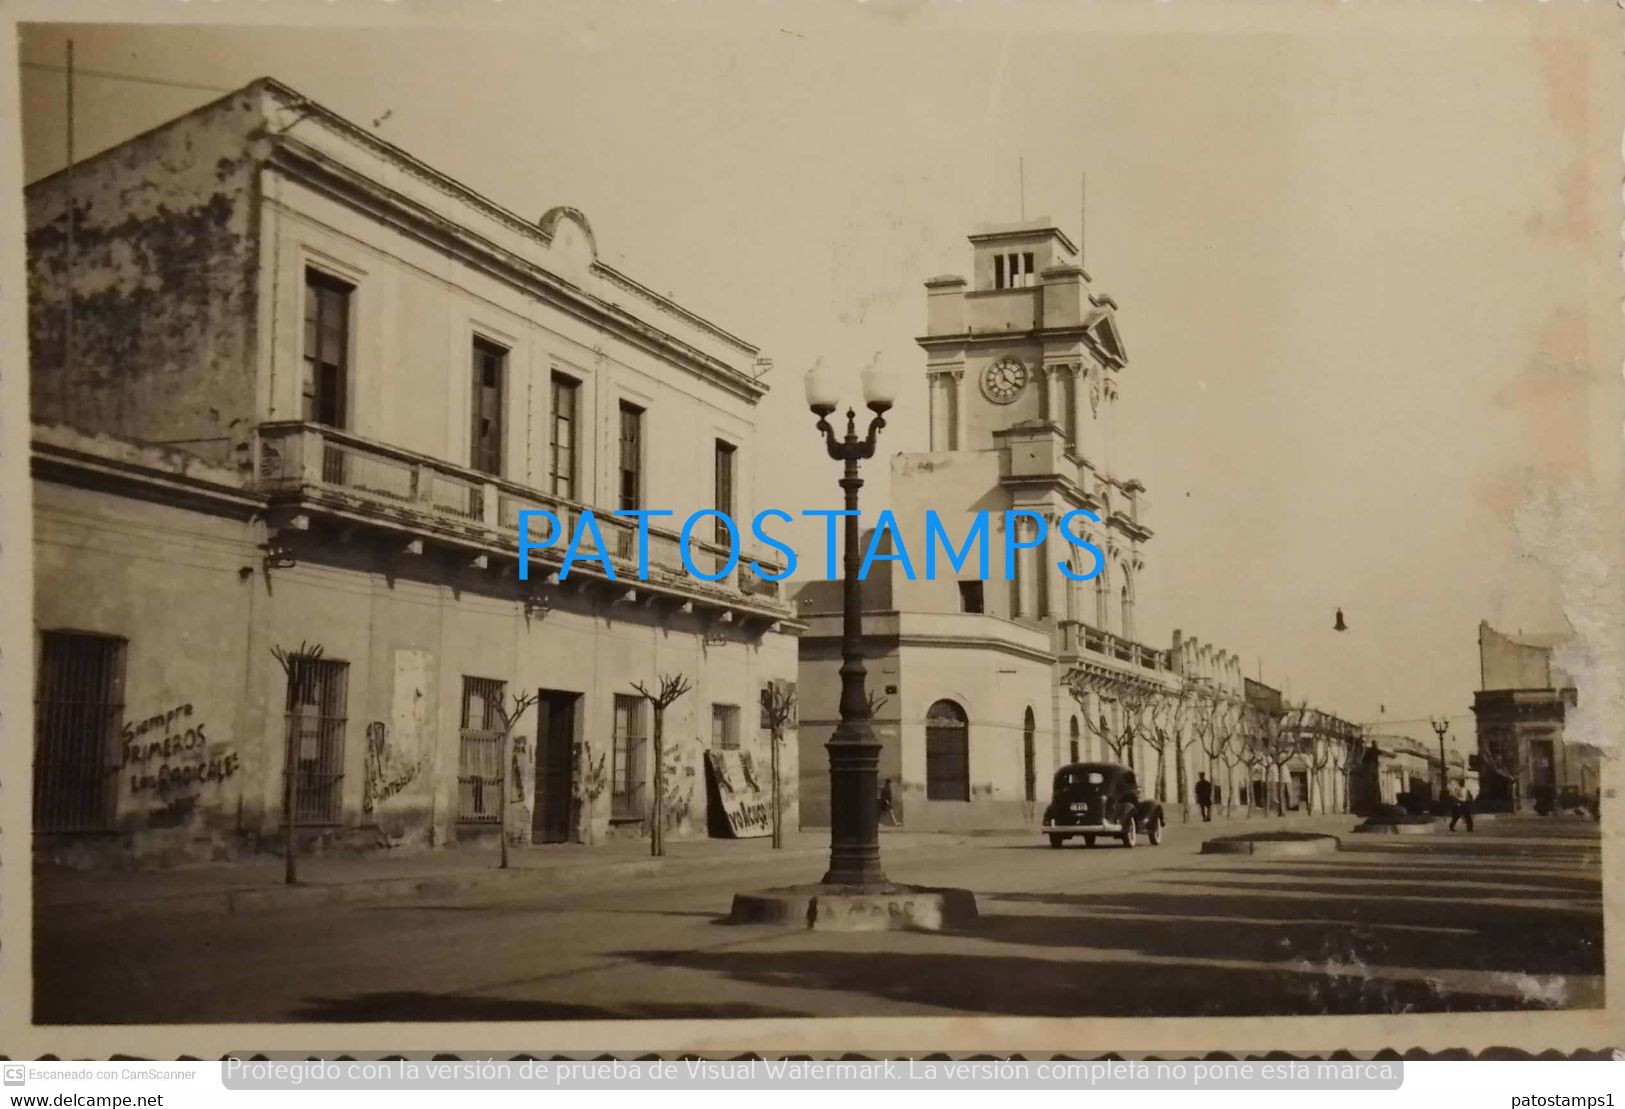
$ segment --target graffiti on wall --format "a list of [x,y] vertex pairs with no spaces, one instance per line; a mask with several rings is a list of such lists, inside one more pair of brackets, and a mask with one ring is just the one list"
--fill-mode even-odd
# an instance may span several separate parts
[[411,762],[407,761],[400,751],[389,743],[387,725],[382,721],[373,721],[366,729],[367,746],[363,800],[363,811],[369,813],[378,805],[399,793],[416,780],[428,763],[427,756]]
[[[186,703],[140,721],[125,724],[121,733],[122,744],[121,765],[130,771],[130,789],[133,794],[154,792],[167,797],[177,791],[229,779],[237,772],[240,762],[238,755],[229,749],[217,749],[205,757],[210,741],[203,721],[192,723],[193,705]],[[191,806],[176,806],[177,798],[170,798],[164,810],[177,821],[183,819]]]

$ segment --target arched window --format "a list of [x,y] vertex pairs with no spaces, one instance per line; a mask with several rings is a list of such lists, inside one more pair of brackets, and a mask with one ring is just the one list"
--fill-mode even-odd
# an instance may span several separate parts
[[1074,763],[1081,761],[1080,728],[1078,718],[1074,715],[1070,721],[1070,761]]
[[1034,710],[1030,706],[1025,709],[1023,729],[1024,796],[1026,801],[1033,802],[1036,798],[1036,781],[1035,736],[1036,724]]
[[1122,566],[1123,582],[1120,591],[1121,617],[1121,634],[1123,638],[1132,640],[1135,636],[1134,623],[1134,579],[1129,565],[1125,562]]
[[968,756],[968,717],[956,702],[941,699],[930,706],[926,720],[927,799],[965,801],[970,800]]

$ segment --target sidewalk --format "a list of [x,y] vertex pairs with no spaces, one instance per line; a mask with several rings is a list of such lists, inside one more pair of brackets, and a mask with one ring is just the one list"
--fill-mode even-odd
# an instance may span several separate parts
[[[35,866],[35,912],[70,911],[78,915],[117,916],[175,911],[191,914],[225,914],[332,903],[447,896],[509,885],[543,882],[549,886],[584,885],[676,876],[703,868],[769,860],[812,863],[828,855],[828,830],[786,832],[783,848],[774,851],[768,838],[740,840],[708,839],[667,841],[665,857],[651,858],[647,840],[625,839],[590,845],[510,846],[508,870],[498,869],[498,846],[495,842],[394,854],[309,856],[298,860],[298,885],[286,886],[281,856],[256,856],[241,861],[146,870],[74,870],[61,867]],[[886,853],[952,847],[962,838],[951,834],[885,830],[882,842]]]

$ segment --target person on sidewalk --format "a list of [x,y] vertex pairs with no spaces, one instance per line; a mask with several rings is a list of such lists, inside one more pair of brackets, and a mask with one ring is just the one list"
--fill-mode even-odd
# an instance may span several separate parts
[[1473,814],[1472,809],[1474,797],[1468,791],[1461,800],[1455,802],[1449,827],[1449,831],[1455,831],[1458,821],[1464,821],[1466,831],[1470,833],[1473,829]]
[[888,819],[892,827],[901,827],[901,823],[896,814],[892,780],[888,778],[882,782],[879,797],[879,817],[883,820]]
[[1195,795],[1204,822],[1211,821],[1213,798],[1213,786],[1204,773],[1199,772],[1198,780],[1195,786]]

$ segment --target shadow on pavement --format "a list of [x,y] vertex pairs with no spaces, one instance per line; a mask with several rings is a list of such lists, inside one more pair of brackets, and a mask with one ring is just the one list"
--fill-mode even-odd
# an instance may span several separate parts
[[[1346,866],[1305,864],[1301,866],[1251,866],[1170,868],[1160,871],[1158,875],[1182,875],[1196,879],[1211,875],[1257,876],[1290,879],[1345,879],[1351,881],[1423,886],[1426,891],[1438,894],[1448,891],[1452,897],[1462,882],[1472,883],[1475,889],[1490,885],[1511,890],[1547,891],[1590,897],[1600,896],[1600,879],[1553,874],[1548,870],[1510,872],[1503,867],[1465,873],[1451,864],[1379,868],[1357,865]],[[1441,873],[1440,865],[1452,866],[1449,872]]]
[[797,1014],[746,1003],[633,1003],[622,1006],[597,1006],[559,1001],[504,998],[453,993],[447,994],[413,991],[370,993],[338,998],[316,998],[287,1019],[291,1021],[334,1022],[415,1021],[515,1021],[725,1019],[780,1018]]
[[[888,950],[883,956],[849,951],[624,951],[617,955],[653,965],[696,970],[756,986],[846,992],[898,1004],[944,1007],[960,1011],[1025,1016],[1246,1016],[1292,1014],[1381,1013],[1518,1009],[1523,1007],[1513,998],[1443,990],[1423,981],[1342,975],[1288,968],[1233,968],[1127,960],[1068,962],[1025,957],[964,954],[906,954]],[[859,1003],[851,1015],[869,1012]]]
[[[1601,911],[1500,905],[1491,907],[1463,906],[1451,890],[1433,899],[1390,899],[1374,891],[1353,896],[1332,886],[1332,896],[1280,897],[1266,893],[1235,895],[1150,891],[1126,894],[983,894],[979,936],[1002,943],[1134,952],[1146,957],[1188,957],[1268,963],[1305,962],[1343,973],[1347,967],[1382,966],[1489,971],[1537,975],[1602,975],[1603,967]],[[1016,915],[992,912],[1000,902],[1044,905],[1072,912]]]

